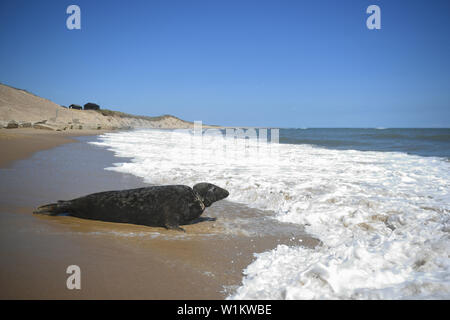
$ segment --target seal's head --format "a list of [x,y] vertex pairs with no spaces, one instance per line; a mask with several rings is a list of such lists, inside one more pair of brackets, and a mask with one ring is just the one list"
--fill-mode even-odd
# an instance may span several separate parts
[[207,183],[199,183],[195,185],[194,185],[193,189],[202,199],[205,206],[205,207],[209,207],[213,203],[228,197],[229,193],[228,191],[217,186],[213,184]]

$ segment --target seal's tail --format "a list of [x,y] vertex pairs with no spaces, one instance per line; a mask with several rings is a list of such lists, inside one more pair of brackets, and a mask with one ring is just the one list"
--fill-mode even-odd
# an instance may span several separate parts
[[53,203],[41,206],[40,206],[32,213],[36,214],[55,215],[67,212],[67,206],[64,205],[65,201],[58,201],[58,203]]

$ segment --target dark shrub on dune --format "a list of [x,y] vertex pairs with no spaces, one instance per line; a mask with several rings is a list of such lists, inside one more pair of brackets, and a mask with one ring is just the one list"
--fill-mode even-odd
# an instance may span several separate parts
[[100,106],[94,103],[86,103],[84,106],[84,110],[100,110]]

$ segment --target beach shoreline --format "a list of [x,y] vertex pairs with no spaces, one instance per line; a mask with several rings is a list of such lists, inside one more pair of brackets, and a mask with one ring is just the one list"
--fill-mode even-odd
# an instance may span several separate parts
[[[214,205],[205,212],[203,216],[212,218],[199,223],[184,226],[186,234],[159,228],[85,220],[71,217],[49,217],[32,215],[34,206],[50,201],[74,197],[93,192],[111,189],[140,187],[147,185],[140,178],[130,175],[103,170],[115,161],[111,152],[84,142],[103,132],[44,132],[34,129],[2,129],[0,133],[2,150],[11,150],[1,159],[0,172],[2,176],[0,212],[1,238],[0,254],[2,261],[0,268],[1,299],[224,299],[241,284],[243,270],[255,259],[254,253],[270,250],[280,244],[289,244],[291,236],[253,236],[223,233],[222,226],[214,220],[236,210],[250,210],[241,205],[224,201]],[[79,265],[82,271],[82,290],[67,290],[66,285],[66,267],[73,264]],[[317,240],[304,236],[303,245],[313,247],[318,244]],[[73,158],[73,164],[67,165]]]

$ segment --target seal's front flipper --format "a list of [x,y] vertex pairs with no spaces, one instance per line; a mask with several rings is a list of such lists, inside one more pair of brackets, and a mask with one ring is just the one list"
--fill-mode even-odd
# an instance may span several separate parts
[[174,230],[181,231],[185,232],[185,230],[179,226],[180,222],[179,219],[179,215],[177,214],[172,213],[170,207],[166,205],[166,206],[163,207],[164,223],[164,227],[169,230]]
[[58,203],[54,203],[41,206],[36,209],[33,213],[36,214],[42,214],[54,216],[62,213],[67,212],[67,205],[65,205],[65,201],[58,201]]

